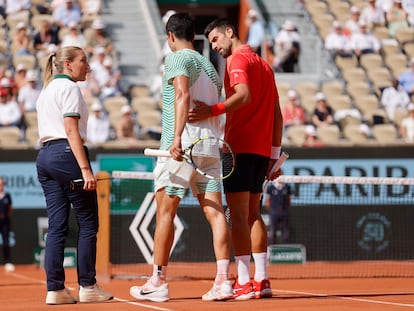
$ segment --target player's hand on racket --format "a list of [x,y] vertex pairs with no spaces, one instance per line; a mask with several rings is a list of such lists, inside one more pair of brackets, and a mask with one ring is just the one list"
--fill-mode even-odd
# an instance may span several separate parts
[[282,153],[279,158],[280,159],[272,159],[269,161],[269,165],[267,173],[267,180],[273,180],[280,176],[282,173],[281,168],[284,162],[289,156],[286,152],[282,152]]
[[181,142],[181,137],[177,136],[175,136],[170,149],[171,158],[177,161],[182,161],[183,159],[182,155],[183,155],[184,151],[183,153]]
[[188,116],[188,120],[190,123],[193,122],[198,122],[206,119],[210,117],[211,117],[211,106],[210,106],[205,103],[201,101],[195,100],[193,100],[194,105],[195,103],[195,108],[193,108],[189,109]]
[[277,170],[273,170],[272,172],[272,169],[276,163],[278,159],[271,159],[269,162],[267,173],[266,175],[268,180],[273,180],[277,178],[282,174],[280,166]]
[[[218,180],[222,180],[229,177],[233,173],[235,166],[235,157],[231,147],[227,142],[220,138],[208,136],[210,137],[201,137],[197,139],[189,146],[185,150],[180,153],[181,158],[189,164],[200,174],[209,179]],[[161,150],[146,148],[144,151],[144,155],[148,156],[173,157],[173,152],[178,159],[179,157],[178,150]],[[211,159],[217,159],[217,165],[212,164]]]

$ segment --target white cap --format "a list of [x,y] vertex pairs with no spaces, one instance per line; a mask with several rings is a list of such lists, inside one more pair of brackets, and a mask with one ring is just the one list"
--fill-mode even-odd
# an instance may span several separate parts
[[95,29],[104,29],[106,25],[105,24],[101,19],[95,19],[92,24],[92,28]]
[[257,17],[257,13],[256,10],[252,9],[250,9],[247,14],[247,16],[252,18]]
[[91,110],[94,111],[101,111],[102,109],[102,105],[97,101],[95,101],[91,106]]
[[49,54],[54,53],[58,51],[58,46],[54,44],[49,44],[47,48],[47,53]]
[[78,23],[76,21],[72,21],[68,24],[68,28],[73,29],[77,29],[78,27]]
[[105,48],[101,46],[96,46],[94,49],[94,54],[96,55],[101,54],[105,54],[106,52]]
[[6,88],[11,87],[10,79],[6,77],[2,78],[0,81],[0,85],[1,87],[5,87]]
[[27,70],[27,68],[25,64],[21,63],[17,65],[16,68],[16,72],[22,71],[23,70]]
[[109,58],[105,58],[104,62],[103,60],[103,64],[106,68],[108,65],[108,67],[112,66],[113,63],[111,59]]
[[359,24],[360,27],[366,27],[367,25],[367,24],[364,20],[360,20],[358,24]]
[[21,29],[26,28],[27,26],[25,22],[21,21],[22,22],[18,22],[16,26],[16,29],[20,30]]
[[317,136],[316,134],[316,130],[314,126],[312,125],[307,125],[305,129],[305,133],[310,136]]
[[334,20],[332,24],[333,28],[341,28],[342,27],[341,23],[337,20]]
[[291,89],[290,89],[287,94],[288,98],[296,98],[297,96],[297,94],[295,90]]
[[353,13],[360,13],[360,11],[357,6],[353,6],[350,8],[350,12]]
[[38,76],[36,71],[34,70],[31,70],[27,71],[25,78],[26,78],[26,81],[33,82],[38,80]]
[[407,107],[407,110],[410,111],[414,110],[414,103],[410,103]]
[[295,30],[296,27],[294,23],[290,20],[286,20],[282,26],[283,29],[286,30]]
[[121,107],[121,113],[123,114],[130,113],[131,111],[131,107],[129,105],[125,105]]
[[315,101],[317,101],[326,100],[326,97],[324,93],[320,92],[318,92],[315,96]]

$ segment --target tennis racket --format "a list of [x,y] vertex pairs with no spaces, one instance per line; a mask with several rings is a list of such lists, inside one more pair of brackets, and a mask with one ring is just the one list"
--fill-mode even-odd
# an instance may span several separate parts
[[[274,164],[269,173],[269,177],[270,176],[282,167],[283,163],[289,158],[289,154],[285,152],[282,152],[279,158]],[[270,179],[266,178],[263,184],[261,197],[260,199],[261,204],[262,202],[263,196],[266,190],[269,180]]]
[[[222,180],[228,178],[233,172],[235,168],[235,157],[232,148],[227,142],[220,138],[210,136],[206,137],[202,137],[197,139],[189,146],[183,150],[182,158],[196,170],[200,174],[209,179],[216,180]],[[171,157],[170,152],[166,150],[151,149],[147,148],[144,151],[144,155],[148,156]],[[219,168],[215,169],[211,169],[211,164],[206,159],[209,158],[216,158],[220,159],[221,164]],[[205,166],[208,165],[209,169]]]

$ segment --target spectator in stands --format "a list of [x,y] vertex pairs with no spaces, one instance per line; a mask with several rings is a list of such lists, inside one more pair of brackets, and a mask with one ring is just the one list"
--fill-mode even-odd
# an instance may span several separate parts
[[290,20],[286,20],[283,25],[282,28],[277,35],[275,39],[275,54],[273,66],[274,70],[278,72],[295,72],[299,59],[300,51],[300,44],[301,38],[298,32],[294,23]]
[[408,22],[408,16],[407,12],[403,9],[401,0],[394,0],[394,4],[392,8],[386,12],[386,20],[388,27],[389,32],[392,37],[394,36],[396,30],[400,28],[407,28],[409,27]]
[[333,30],[326,36],[325,41],[325,48],[329,51],[331,55],[333,60],[334,60],[336,56],[345,57],[352,57],[353,55],[351,44],[348,36],[344,35],[342,26],[339,21],[335,20],[332,25]]
[[40,89],[38,83],[38,73],[34,70],[29,70],[26,74],[25,81],[26,79],[26,84],[19,89],[18,98],[18,102],[21,110],[23,114],[28,111],[36,111],[36,102],[38,97],[40,93]]
[[105,49],[101,46],[97,46],[94,50],[94,54],[93,59],[90,64],[91,71],[100,89],[100,97],[105,97],[108,95],[101,92],[104,87],[110,86],[111,77],[110,73],[106,67],[104,63],[108,60]]
[[414,0],[402,0],[402,4],[403,8],[407,13],[407,20],[410,26],[414,26]]
[[410,102],[410,98],[405,91],[399,84],[398,79],[393,79],[392,85],[384,89],[381,96],[381,103],[386,111],[388,117],[390,121],[394,120],[394,114],[395,110],[399,107],[403,107],[403,108],[407,107]]
[[91,106],[92,114],[88,118],[87,135],[88,143],[93,144],[91,145],[100,144],[106,142],[109,138],[110,126],[110,122],[108,116],[103,112],[103,108],[100,102],[96,101]]
[[78,23],[73,21],[69,23],[68,27],[70,31],[68,33],[64,35],[62,39],[61,46],[62,48],[68,46],[74,46],[81,47],[83,50],[86,46],[86,39],[82,32],[80,31],[80,27]]
[[65,1],[67,0],[50,0],[50,4],[48,5],[49,11],[49,12],[53,14],[53,13],[57,8],[58,7],[62,5],[65,5]]
[[107,77],[108,77],[107,81],[100,87],[101,89],[101,93],[100,97],[102,101],[104,101],[106,97],[117,96],[121,94],[120,85],[121,74],[120,70],[113,68],[113,64],[111,58],[107,58],[103,61],[103,65],[107,73]]
[[358,33],[360,29],[359,25],[360,15],[360,11],[357,6],[352,6],[350,9],[350,18],[347,19],[345,23],[345,25],[344,34],[350,37],[355,33]]
[[93,72],[91,70],[87,76],[85,81],[78,81],[77,83],[85,100],[88,100],[95,97],[99,97],[101,90],[96,80]]
[[315,96],[315,108],[311,118],[312,124],[316,127],[321,126],[330,125],[334,123],[333,113],[333,109],[328,105],[326,97],[324,93],[320,92],[318,92]]
[[25,64],[21,63],[16,66],[14,77],[15,85],[17,89],[16,91],[19,92],[20,89],[27,83],[26,78],[27,68]]
[[367,25],[369,30],[372,31],[374,27],[380,26],[384,26],[385,24],[385,16],[384,12],[381,7],[377,6],[376,4],[376,0],[368,0],[368,6],[367,6],[362,10],[359,21],[364,21]]
[[381,45],[379,41],[373,33],[369,32],[367,28],[367,24],[363,21],[359,22],[359,27],[360,31],[352,34],[351,39],[351,47],[354,53],[358,59],[364,54],[374,54],[372,53],[378,54],[380,53]]
[[122,117],[120,121],[116,126],[117,138],[124,141],[133,143],[137,141],[137,137],[136,124],[133,118],[133,112],[130,106],[129,105],[125,105],[121,107],[121,111]]
[[394,2],[394,0],[377,0],[376,2],[376,6],[380,8],[384,13],[384,14],[390,10],[393,6]]
[[51,23],[47,20],[43,20],[40,27],[39,31],[34,34],[33,41],[33,45],[36,52],[36,55],[38,59],[42,57],[47,56],[48,52],[47,53],[48,47],[52,44],[57,46],[61,43],[58,36],[58,32],[56,28],[52,27]]
[[289,90],[287,96],[288,96],[288,100],[287,104],[283,107],[282,111],[283,119],[283,125],[285,130],[290,126],[294,125],[298,125],[305,124],[306,122],[306,117],[305,112],[303,108],[298,100],[296,91],[294,90]]
[[25,113],[29,111],[36,111],[36,102],[39,96],[41,89],[39,88],[37,83],[38,79],[38,73],[34,70],[28,70],[25,77],[26,84],[22,86],[19,90],[17,97],[17,101],[21,111],[22,115],[21,121],[22,139],[25,139],[26,130],[28,126],[27,121],[25,117]]
[[399,83],[410,97],[411,97],[414,92],[414,57],[410,59],[409,65],[409,69],[405,71],[400,75],[398,79]]
[[13,77],[4,76],[0,81],[0,88],[3,89],[7,90],[8,93],[11,98],[15,99],[17,96],[18,90],[16,86],[16,84],[13,78]]
[[400,129],[400,134],[403,139],[407,142],[412,143],[414,143],[414,104],[410,103],[407,108],[408,112],[408,116],[404,118],[401,122]]
[[253,9],[248,11],[246,18],[246,25],[248,29],[247,43],[251,48],[254,52],[261,56],[262,56],[262,45],[264,41],[265,37],[265,29],[263,23],[259,19],[257,11]]
[[6,4],[4,0],[1,0],[0,3],[0,15],[5,21],[6,17]]
[[54,22],[60,29],[63,28],[68,27],[71,22],[75,22],[80,25],[81,19],[81,13],[80,9],[78,5],[74,3],[74,0],[65,0],[63,4],[59,4],[53,12],[53,18]]
[[3,78],[7,78],[7,69],[5,65],[0,65],[0,82]]
[[24,22],[19,22],[16,26],[16,33],[12,35],[11,41],[12,43],[11,48],[13,55],[13,56],[28,55],[32,54],[33,48],[31,35],[28,32],[28,28],[26,23]]
[[102,0],[80,0],[79,2],[81,11],[83,16],[86,17],[98,17],[101,12],[103,8],[103,5]]
[[8,17],[23,20],[25,20],[25,17],[28,17],[31,7],[31,0],[7,0],[6,3],[6,13]]
[[114,62],[117,55],[113,55],[115,51],[112,39],[110,38],[105,30],[106,26],[102,19],[97,18],[92,24],[92,28],[94,32],[91,36],[87,38],[87,42],[86,49],[90,55],[92,54],[95,47],[100,46],[105,48],[107,55],[110,55],[113,59]]
[[324,146],[324,143],[319,139],[318,139],[316,130],[314,126],[312,125],[307,125],[305,131],[305,140],[303,144],[304,147],[320,147]]
[[15,126],[21,129],[21,124],[22,114],[18,104],[11,96],[8,90],[2,88],[0,91],[0,127],[9,126]]

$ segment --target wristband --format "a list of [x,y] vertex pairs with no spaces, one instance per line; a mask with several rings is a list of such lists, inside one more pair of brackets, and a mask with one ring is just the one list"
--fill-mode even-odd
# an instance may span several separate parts
[[270,158],[273,159],[279,159],[281,150],[281,147],[279,146],[272,146],[271,150],[271,154]]
[[212,116],[218,116],[226,112],[224,102],[220,102],[212,106],[211,107]]
[[80,168],[82,170],[91,168],[89,166],[85,166]]

